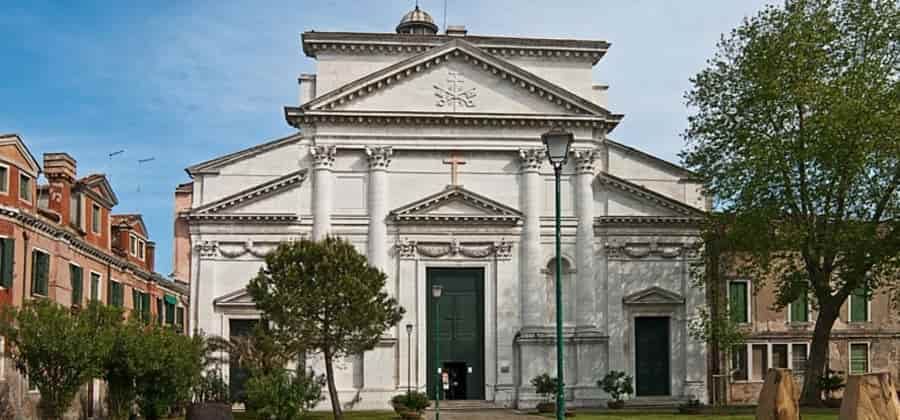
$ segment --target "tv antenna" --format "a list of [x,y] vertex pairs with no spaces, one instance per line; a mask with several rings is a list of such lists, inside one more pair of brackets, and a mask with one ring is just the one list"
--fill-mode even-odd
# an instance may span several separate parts
[[[141,172],[140,169],[143,164],[146,163],[150,162],[155,160],[155,157],[151,157],[147,158],[144,158],[137,161],[139,169],[139,172]],[[141,186],[140,179],[144,179],[143,178],[139,173],[139,180],[137,184],[136,192],[141,192]]]
[[111,164],[114,157],[117,157],[125,153],[124,149],[108,153],[108,158],[107,162],[106,167],[103,172],[107,179],[111,185]]

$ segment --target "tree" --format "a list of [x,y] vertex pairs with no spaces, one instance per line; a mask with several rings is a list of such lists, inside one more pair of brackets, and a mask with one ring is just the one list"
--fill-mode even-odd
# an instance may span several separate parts
[[692,79],[693,87],[685,94],[692,111],[684,137],[688,145],[682,156],[687,166],[697,172],[715,201],[715,207],[728,222],[727,234],[759,281],[773,281],[777,294],[776,306],[781,308],[806,293],[818,311],[802,395],[804,405],[822,404],[818,380],[824,373],[831,330],[847,297],[859,289],[871,293],[889,284],[897,270],[900,248],[900,139],[900,85],[897,78],[900,67],[900,12],[896,0],[787,0],[783,7],[768,6],[722,38],[708,66]]
[[203,367],[204,353],[203,337],[188,337],[180,334],[170,327],[150,324],[143,326],[137,338],[137,349],[139,349],[133,360],[136,373],[134,381],[137,398],[136,402],[144,419],[157,420],[176,405],[190,400],[193,390],[200,380]]
[[368,265],[367,260],[347,241],[334,237],[328,237],[321,241],[304,240],[282,244],[265,258],[265,265],[247,287],[258,308],[271,323],[271,333],[285,345],[323,354],[331,406],[335,419],[340,420],[343,416],[334,380],[334,360],[371,350],[380,340],[384,332],[398,323],[405,311],[385,291],[386,275],[378,269]]
[[107,405],[108,417],[113,420],[126,420],[130,418],[137,397],[136,380],[139,373],[137,362],[144,352],[142,336],[145,323],[132,316],[128,321],[111,326],[106,332],[111,343],[110,350],[101,365],[102,378],[107,384]]
[[102,334],[103,328],[121,318],[121,313],[116,309],[94,304],[74,314],[67,308],[45,299],[37,299],[25,303],[21,309],[7,307],[0,323],[0,330],[7,341],[7,356],[13,361],[17,369],[26,376],[31,386],[37,388],[41,396],[37,406],[42,419],[61,419],[78,393],[79,388],[98,375],[100,363],[108,352],[109,344]]

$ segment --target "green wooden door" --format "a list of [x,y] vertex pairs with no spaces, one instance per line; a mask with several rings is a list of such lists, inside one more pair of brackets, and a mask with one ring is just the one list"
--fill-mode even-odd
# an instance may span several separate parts
[[671,380],[669,363],[670,359],[669,350],[670,345],[669,334],[670,317],[637,317],[635,321],[635,364],[636,396],[670,396],[670,386]]
[[[427,268],[428,297],[427,312],[428,316],[427,377],[428,393],[434,399],[438,366],[451,376],[451,390],[442,394],[442,398],[484,400],[484,269],[436,268]],[[443,286],[443,294],[438,303],[431,296],[431,288],[434,284]],[[439,335],[435,341],[436,322],[440,319]],[[440,363],[436,359],[436,347],[439,343]]]

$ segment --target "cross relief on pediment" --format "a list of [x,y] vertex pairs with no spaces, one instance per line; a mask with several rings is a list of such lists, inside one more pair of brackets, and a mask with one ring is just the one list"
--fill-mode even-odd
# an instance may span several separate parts
[[457,106],[470,108],[475,106],[474,99],[477,95],[477,91],[475,87],[469,88],[464,88],[464,81],[461,77],[460,72],[450,70],[448,73],[447,86],[443,87],[438,85],[433,85],[437,99],[436,107],[449,107],[452,111],[456,111]]

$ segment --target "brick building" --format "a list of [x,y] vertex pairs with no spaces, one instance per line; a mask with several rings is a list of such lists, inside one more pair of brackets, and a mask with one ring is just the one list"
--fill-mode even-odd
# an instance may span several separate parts
[[[746,342],[732,350],[728,359],[721,351],[717,361],[726,365],[730,375],[728,399],[732,404],[754,403],[760,393],[767,368],[789,368],[794,371],[796,384],[802,387],[804,370],[811,345],[817,312],[808,297],[802,297],[781,310],[774,309],[776,290],[771,281],[757,285],[754,279],[740,277],[732,273],[722,285],[722,296],[726,299],[730,316],[746,333]],[[832,330],[828,356],[828,367],[844,375],[885,371],[893,373],[895,380],[900,379],[900,315],[892,304],[890,296],[882,293],[866,293],[859,289],[847,299]],[[716,364],[716,356],[711,353],[711,362]]]
[[[65,153],[45,153],[43,160],[43,169],[17,134],[0,135],[0,303],[18,306],[30,299],[47,298],[67,306],[79,307],[94,299],[124,308],[129,314],[133,310],[187,331],[186,318],[188,303],[187,285],[170,280],[155,272],[155,247],[139,214],[112,214],[118,200],[106,177],[100,173],[78,177],[75,158]],[[12,388],[21,402],[39,398],[18,376],[8,360],[0,360],[0,377],[15,384]],[[86,391],[87,401],[95,402],[86,410],[91,413],[100,405],[101,384],[95,381]],[[39,176],[43,173],[47,183],[39,184]]]

